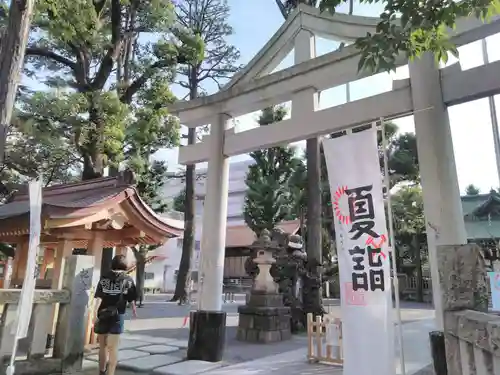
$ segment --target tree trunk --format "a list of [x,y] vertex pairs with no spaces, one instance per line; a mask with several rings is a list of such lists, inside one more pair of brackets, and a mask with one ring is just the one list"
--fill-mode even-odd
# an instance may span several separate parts
[[15,0],[10,2],[9,19],[6,30],[2,30],[0,52],[0,164],[3,163],[5,152],[5,145],[7,129],[10,124],[19,81],[24,59],[34,5],[34,0]]
[[85,143],[81,148],[83,163],[82,180],[89,180],[102,177],[104,173],[105,162],[104,147],[105,138],[104,135],[104,130],[105,126],[104,119],[99,110],[98,103],[95,102],[95,92],[88,92],[87,96],[89,112],[89,122],[95,127],[95,131],[90,133],[88,138]]
[[[186,194],[184,220],[184,232],[182,252],[178,273],[174,295],[171,301],[179,301],[180,304],[186,303],[188,294],[189,283],[189,275],[191,268],[191,260],[193,255],[194,249],[195,221],[195,201],[194,197],[195,191],[194,187],[195,183],[195,165],[188,165],[186,168]],[[195,134],[196,130],[197,129],[193,128],[188,131]]]
[[[171,301],[179,301],[179,305],[187,302],[189,284],[191,267],[191,261],[194,250],[195,222],[195,201],[196,165],[186,165],[185,190],[184,235],[181,259],[180,261],[175,291]],[[189,82],[190,86],[190,99],[193,100],[198,96],[198,92],[197,69],[193,67],[190,70]],[[196,128],[188,128],[187,145],[196,144]]]
[[312,305],[307,308],[315,314],[320,314],[322,310],[321,287],[321,282],[322,246],[322,227],[321,192],[320,153],[320,143],[318,138],[307,139],[306,149],[307,167],[307,239],[306,248],[311,275],[314,280],[311,285],[314,285],[314,290],[308,291]]
[[111,265],[113,257],[113,248],[103,248],[102,252],[101,265],[101,275],[103,275],[110,272],[111,270]]
[[424,302],[423,289],[423,276],[421,256],[421,251],[419,239],[419,235],[413,235],[412,246],[415,253],[416,275],[416,298],[418,302]]
[[136,261],[136,281],[137,299],[139,306],[142,306],[144,297],[144,288],[145,272],[145,268],[146,252],[141,249],[139,250],[133,249]]

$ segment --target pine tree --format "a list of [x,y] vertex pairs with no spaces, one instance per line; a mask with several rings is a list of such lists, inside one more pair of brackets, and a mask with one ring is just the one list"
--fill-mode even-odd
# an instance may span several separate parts
[[480,189],[475,186],[476,185],[470,184],[466,187],[466,195],[471,196],[477,195],[480,194]]
[[176,211],[181,212],[185,212],[186,202],[186,189],[182,189],[177,196],[176,195],[173,201],[173,209]]
[[[188,64],[185,68],[180,70],[181,78],[179,84],[188,91],[186,97],[192,100],[206,93],[203,87],[205,80],[214,83],[220,88],[223,80],[228,78],[240,68],[235,64],[239,58],[239,53],[237,49],[228,43],[227,38],[233,34],[233,28],[227,23],[230,9],[227,0],[178,0],[176,6],[176,12],[178,20],[184,27],[194,32],[205,44],[204,59],[196,64]],[[177,301],[181,304],[186,302],[191,261],[194,250],[195,220],[195,186],[196,182],[195,165],[187,165],[185,174],[184,229],[183,246],[176,286],[172,301]],[[187,144],[195,144],[197,135],[196,128],[189,128],[187,136]]]
[[[167,210],[168,205],[161,195],[162,189],[168,178],[167,173],[167,167],[164,161],[152,161],[148,166],[145,172],[137,176],[136,187],[142,199],[157,213],[162,213]],[[148,252],[157,248],[159,246],[143,245],[137,245],[132,248],[136,261],[136,285],[138,293],[139,306],[142,306],[144,295],[145,267]]]
[[[290,182],[296,168],[301,164],[301,160],[295,156],[295,148],[288,147],[275,147],[250,153],[251,158],[256,162],[249,167],[246,179],[247,191],[244,203],[244,218],[247,225],[258,235],[264,229],[273,230],[277,224],[291,216],[294,203],[292,194],[290,190]],[[263,126],[283,120],[287,111],[282,107],[271,107],[263,110],[258,123]]]

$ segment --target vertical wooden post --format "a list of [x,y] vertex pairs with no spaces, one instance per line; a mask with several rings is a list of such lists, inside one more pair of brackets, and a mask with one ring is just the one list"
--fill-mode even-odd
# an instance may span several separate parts
[[[72,242],[66,240],[62,240],[58,245],[55,251],[55,255],[54,266],[51,285],[51,289],[55,289],[58,290],[62,288],[63,277],[65,268],[65,259],[72,254],[73,246]],[[60,307],[56,304],[52,306],[52,310],[50,322],[51,327],[48,334],[53,335],[56,327],[57,316],[59,308]]]
[[307,329],[308,349],[308,353],[307,355],[309,360],[311,361],[314,355],[313,342],[313,328],[314,326],[313,317],[312,313],[308,313],[307,316]]
[[86,329],[86,325],[89,312],[89,296],[92,283],[94,263],[94,256],[74,255],[66,258],[64,276],[62,284],[63,288],[71,291],[71,299],[69,304],[65,304],[60,306],[56,328],[54,348],[54,357],[62,359],[62,373],[75,373],[81,370],[84,352]]
[[9,289],[10,287],[13,271],[13,258],[9,257],[5,263],[5,266],[3,280],[3,289]]
[[54,270],[53,275],[51,286],[52,289],[61,289],[62,285],[65,266],[65,259],[70,256],[71,256],[73,248],[73,243],[66,240],[62,240],[58,245],[55,252]]
[[103,234],[100,232],[94,232],[94,237],[89,241],[87,249],[88,250],[88,254],[93,256],[95,264],[94,263],[94,268],[92,286],[95,286],[99,280],[100,276],[101,263],[102,257],[102,253],[104,242]]
[[[94,236],[89,242],[87,248],[87,253],[93,255],[94,261],[94,265],[92,282],[91,287],[91,294],[95,293],[96,288],[99,281],[101,272],[102,255],[102,251],[104,243],[103,234],[100,232],[94,232]],[[85,339],[86,344],[89,343],[91,338],[93,325],[92,316],[95,306],[95,302],[92,295],[91,298],[89,316],[87,321]]]
[[[54,262],[56,254],[55,253],[55,249],[53,248],[45,247],[44,249],[43,262],[41,267],[40,268],[40,277],[41,279],[45,279],[45,278],[47,271],[48,266],[52,264]],[[54,266],[55,268],[55,263]]]
[[320,315],[316,316],[315,325],[316,329],[315,333],[316,347],[316,355],[319,361],[323,356],[322,353],[323,352],[322,347],[322,333],[323,329],[322,318]]
[[16,247],[15,256],[13,264],[13,270],[11,278],[11,281],[15,281],[17,283],[22,282],[24,275],[27,263],[27,256],[29,243],[27,236],[17,243]]

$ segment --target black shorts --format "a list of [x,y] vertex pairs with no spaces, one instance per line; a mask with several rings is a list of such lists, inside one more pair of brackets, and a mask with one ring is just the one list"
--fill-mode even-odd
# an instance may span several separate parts
[[125,322],[124,314],[120,314],[118,320],[97,320],[94,326],[94,332],[97,334],[122,334],[124,331],[124,320]]

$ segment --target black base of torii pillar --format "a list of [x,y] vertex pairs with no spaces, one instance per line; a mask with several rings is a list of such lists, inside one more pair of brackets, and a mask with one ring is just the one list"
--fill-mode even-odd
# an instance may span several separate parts
[[227,314],[223,311],[206,311],[198,310],[190,313],[190,328],[187,355],[187,360],[199,360],[211,362],[218,362],[222,360],[226,341],[226,322]]

